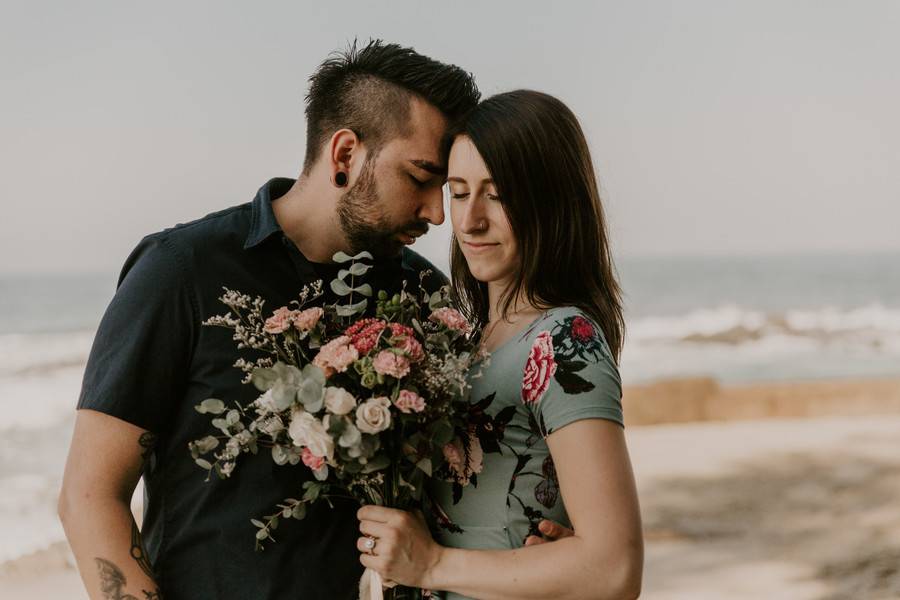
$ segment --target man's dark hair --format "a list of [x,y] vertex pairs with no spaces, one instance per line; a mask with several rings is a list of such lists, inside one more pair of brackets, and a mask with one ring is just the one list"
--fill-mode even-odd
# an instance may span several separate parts
[[415,95],[439,109],[451,123],[473,108],[481,97],[471,74],[456,66],[442,63],[420,54],[413,49],[385,43],[381,40],[372,40],[360,48],[355,40],[346,51],[337,52],[323,62],[310,78],[310,88],[306,97],[307,139],[304,173],[315,163],[325,142],[339,129],[350,128],[375,154],[384,142],[399,136],[408,135],[410,101]]

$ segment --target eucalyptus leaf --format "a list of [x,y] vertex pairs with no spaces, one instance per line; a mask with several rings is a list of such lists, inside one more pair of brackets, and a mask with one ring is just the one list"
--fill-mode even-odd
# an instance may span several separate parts
[[195,458],[195,463],[202,468],[207,470],[211,470],[212,468],[212,464],[208,461],[202,458],[197,458],[196,460]]
[[352,290],[345,282],[339,279],[333,279],[330,283],[331,290],[338,296],[345,296],[350,294]]
[[251,379],[254,386],[260,391],[267,391],[273,387],[278,378],[277,374],[273,369],[265,368],[257,368],[252,372]]
[[373,255],[367,251],[362,251],[357,254],[351,257],[353,261],[354,260],[362,260],[364,259],[373,260]]
[[265,524],[257,519],[251,519],[251,523],[258,528],[265,528]]
[[364,311],[368,303],[368,299],[364,299],[359,302],[349,305],[340,305],[336,306],[336,312],[338,316],[345,317],[351,316]]
[[225,411],[225,405],[223,401],[215,398],[210,398],[201,402],[199,405],[195,406],[196,411],[202,414],[213,414],[218,415]]
[[351,274],[351,271],[347,269],[340,269],[338,273],[337,278],[343,281],[345,281],[347,277]]
[[325,372],[318,366],[311,363],[304,367],[301,374],[304,379],[312,380],[324,386],[326,382]]
[[337,263],[344,263],[349,262],[353,260],[353,258],[342,251],[339,251],[333,255],[333,261]]
[[349,273],[354,276],[360,276],[364,275],[367,271],[371,269],[372,267],[363,263],[353,263],[349,269]]
[[306,515],[306,505],[301,502],[296,504],[293,508],[291,513],[291,517],[295,519],[300,520],[304,519]]
[[370,284],[367,283],[352,289],[355,291],[364,296],[369,297],[373,296],[373,290]]
[[305,380],[297,391],[296,396],[297,400],[302,403],[305,409],[309,412],[313,413],[318,412],[322,408],[324,400],[324,388],[322,383],[310,378]]

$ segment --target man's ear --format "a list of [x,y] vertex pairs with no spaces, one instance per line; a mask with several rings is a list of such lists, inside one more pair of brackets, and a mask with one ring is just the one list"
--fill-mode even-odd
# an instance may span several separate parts
[[357,134],[350,129],[344,128],[334,133],[330,140],[328,148],[329,170],[332,183],[339,187],[344,187],[349,185],[365,159],[365,152]]

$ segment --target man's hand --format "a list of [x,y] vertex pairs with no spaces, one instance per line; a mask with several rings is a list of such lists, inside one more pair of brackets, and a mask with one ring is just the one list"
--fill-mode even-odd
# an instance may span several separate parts
[[538,528],[543,536],[528,536],[525,541],[525,546],[537,545],[558,540],[564,538],[574,536],[574,530],[565,527],[553,521],[544,519],[540,522]]

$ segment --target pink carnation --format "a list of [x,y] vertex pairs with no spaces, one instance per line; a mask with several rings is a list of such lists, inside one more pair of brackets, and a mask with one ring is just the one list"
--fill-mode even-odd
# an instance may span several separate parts
[[407,390],[401,390],[394,404],[401,412],[408,414],[414,412],[419,413],[425,410],[425,402],[423,398],[414,392]]
[[408,374],[410,370],[410,363],[408,359],[389,350],[383,350],[378,353],[373,361],[373,366],[376,372],[383,375],[388,375],[400,379]]
[[280,307],[274,311],[273,316],[267,319],[264,325],[264,332],[271,334],[275,334],[282,333],[290,328],[295,312],[285,307]]
[[315,456],[307,446],[302,449],[301,457],[303,464],[310,468],[311,470],[316,471],[320,469],[324,465],[325,461],[324,457]]
[[344,372],[359,356],[356,348],[351,345],[349,336],[341,336],[324,345],[313,360],[313,364],[317,365],[324,370],[327,378],[337,372]]
[[420,361],[424,358],[424,351],[419,341],[411,337],[404,336],[394,343],[394,347],[403,351],[412,363]]
[[420,342],[415,337],[415,331],[410,327],[396,323],[390,323],[389,325],[391,332],[391,345],[395,348],[403,351],[411,362],[418,362],[424,358],[424,352]]
[[444,307],[436,310],[429,315],[429,320],[442,324],[451,329],[467,333],[471,330],[471,326],[464,316],[458,310],[448,307]]
[[293,320],[294,327],[298,330],[307,332],[313,329],[317,324],[324,313],[323,309],[319,307],[313,307],[308,309],[295,313]]

